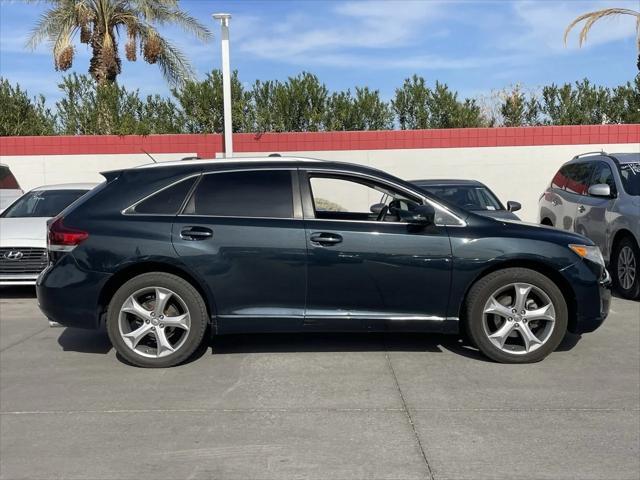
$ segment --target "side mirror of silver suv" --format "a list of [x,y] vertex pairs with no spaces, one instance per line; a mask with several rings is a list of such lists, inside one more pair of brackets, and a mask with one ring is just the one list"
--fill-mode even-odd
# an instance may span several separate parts
[[611,197],[611,189],[609,185],[605,184],[593,184],[588,189],[588,193],[590,196],[603,197]]

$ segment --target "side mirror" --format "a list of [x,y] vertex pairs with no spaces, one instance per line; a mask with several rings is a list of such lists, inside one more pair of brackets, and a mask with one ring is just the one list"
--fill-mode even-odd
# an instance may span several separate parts
[[409,211],[405,210],[396,210],[401,220],[413,225],[420,225],[424,226],[434,224],[435,214],[435,209],[430,205],[417,205]]
[[588,188],[588,193],[590,196],[601,197],[611,197],[611,189],[609,185],[605,184],[594,184]]
[[514,212],[519,210],[522,208],[521,203],[514,201],[508,201],[507,204],[507,210],[510,212]]
[[379,215],[382,210],[386,205],[383,203],[378,203],[371,205],[370,209],[371,213],[373,213],[377,215]]

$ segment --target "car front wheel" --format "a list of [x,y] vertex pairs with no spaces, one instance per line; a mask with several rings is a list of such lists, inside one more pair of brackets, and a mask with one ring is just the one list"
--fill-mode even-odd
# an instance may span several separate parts
[[615,288],[624,298],[631,299],[640,299],[640,255],[637,247],[631,238],[625,236],[616,246],[613,252],[611,270]]
[[116,292],[109,305],[107,315],[107,330],[112,343],[117,352],[130,363],[137,366],[155,368],[169,367],[182,363],[190,357],[202,342],[207,325],[207,312],[203,299],[194,287],[182,278],[162,272],[154,272],[140,275],[124,283]]
[[551,279],[536,271],[524,268],[507,268],[487,275],[474,284],[467,297],[466,325],[469,336],[482,353],[493,360],[504,363],[528,363],[540,361],[557,348],[566,332],[568,320],[567,306],[561,291]]

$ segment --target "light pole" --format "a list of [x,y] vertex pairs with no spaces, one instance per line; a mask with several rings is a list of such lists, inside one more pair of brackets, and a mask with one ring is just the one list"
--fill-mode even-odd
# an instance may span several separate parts
[[213,18],[219,20],[221,25],[221,52],[222,70],[223,92],[223,106],[224,128],[224,145],[225,149],[224,158],[231,158],[233,155],[232,123],[231,96],[231,91],[229,41],[229,21],[232,15],[225,13],[213,14]]

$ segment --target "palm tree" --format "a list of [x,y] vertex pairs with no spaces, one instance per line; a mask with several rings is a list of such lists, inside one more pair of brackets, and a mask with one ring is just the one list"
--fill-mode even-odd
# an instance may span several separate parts
[[640,12],[634,10],[623,8],[609,8],[586,13],[574,19],[566,29],[564,35],[564,42],[566,46],[568,36],[571,30],[579,23],[584,21],[585,22],[579,34],[579,47],[586,41],[589,32],[594,23],[603,18],[608,17],[622,15],[630,15],[636,17],[636,31],[637,45],[639,53],[637,63],[637,67],[640,71]]
[[[136,61],[138,49],[149,64],[158,64],[165,78],[172,84],[179,84],[192,77],[192,69],[185,55],[158,32],[156,25],[175,24],[204,42],[211,37],[211,31],[178,7],[178,0],[45,0],[53,6],[42,14],[27,43],[27,47],[33,48],[45,41],[51,42],[55,68],[62,71],[68,70],[72,65],[75,51],[72,41],[79,32],[79,41],[91,47],[92,55],[89,66],[89,72],[99,85],[113,83],[121,70],[121,61],[118,49],[118,40],[126,33],[125,55],[128,61]],[[39,0],[27,0],[35,3]]]

